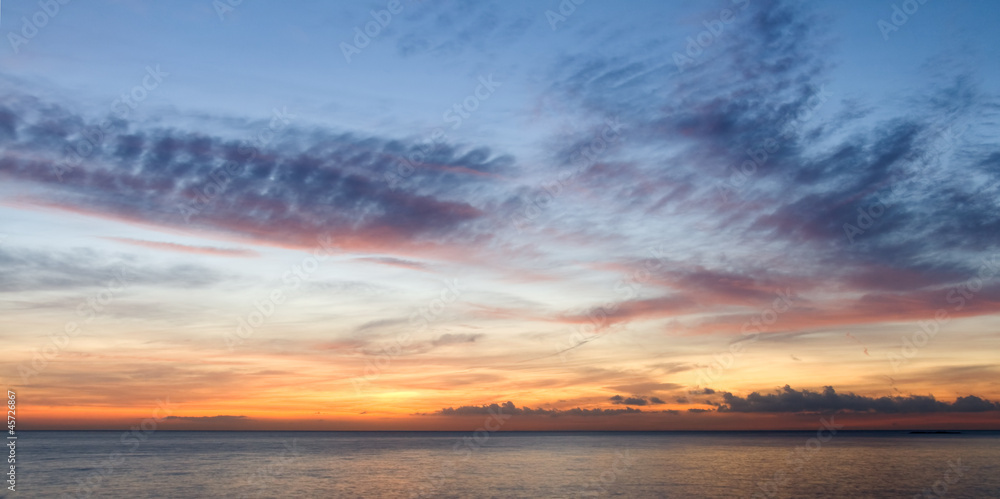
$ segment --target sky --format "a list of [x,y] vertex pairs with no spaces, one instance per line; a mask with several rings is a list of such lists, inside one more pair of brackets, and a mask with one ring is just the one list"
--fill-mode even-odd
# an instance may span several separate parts
[[868,2],[733,0],[713,2],[487,1],[266,2],[255,0],[44,2],[10,0],[0,10],[0,218],[0,377],[18,397],[21,429],[125,428],[151,418],[167,429],[462,430],[501,420],[504,430],[679,430],[814,429],[830,416],[850,428],[1000,428],[1000,33],[1000,3],[983,1]]

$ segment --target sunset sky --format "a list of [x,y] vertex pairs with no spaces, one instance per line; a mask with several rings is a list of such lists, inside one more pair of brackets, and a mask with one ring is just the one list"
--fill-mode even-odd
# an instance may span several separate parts
[[171,429],[472,429],[500,410],[507,429],[814,429],[829,414],[850,428],[1000,428],[1000,2],[810,2],[807,7],[760,0],[706,2],[440,1],[308,2],[111,0],[99,2],[2,3],[0,62],[0,377],[19,396],[19,428],[126,428],[152,416]]

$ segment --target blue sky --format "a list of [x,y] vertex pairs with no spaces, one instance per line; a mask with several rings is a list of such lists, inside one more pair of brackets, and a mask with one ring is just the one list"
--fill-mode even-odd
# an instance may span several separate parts
[[[227,415],[306,421],[315,413],[375,427],[402,415],[506,401],[557,410],[616,408],[621,400],[657,400],[698,428],[700,410],[731,414],[741,395],[786,386],[819,392],[827,385],[864,396],[1000,397],[996,373],[1000,159],[997,135],[1000,6],[993,2],[815,2],[804,5],[754,0],[714,2],[295,2],[121,1],[45,5],[10,1],[2,5],[0,61],[0,275],[12,329],[0,330],[15,352],[3,376],[37,388],[40,415],[98,407],[108,419],[129,414],[142,402],[101,389],[167,391],[178,378],[191,381],[183,401],[192,417]],[[76,304],[105,292],[98,322],[24,375],[34,355],[81,312]],[[907,340],[940,310],[948,310],[947,334],[900,362]],[[233,332],[276,292],[281,296],[262,325],[234,341]],[[287,414],[255,413],[254,404],[283,397],[291,385]],[[766,319],[737,361],[718,360],[747,339],[747,322]],[[124,268],[135,278],[122,291],[107,292],[107,277]],[[342,45],[375,28],[368,44],[346,57]],[[369,366],[389,349],[397,352],[372,375]],[[237,387],[256,388],[245,400],[224,395]]]

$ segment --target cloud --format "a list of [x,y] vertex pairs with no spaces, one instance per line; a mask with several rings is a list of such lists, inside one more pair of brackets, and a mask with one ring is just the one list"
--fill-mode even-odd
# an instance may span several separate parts
[[249,257],[253,257],[260,256],[258,252],[246,249],[224,248],[185,245],[174,243],[150,241],[116,237],[105,237],[104,239],[111,240],[131,245],[149,248],[188,253],[222,256]]
[[455,334],[447,333],[430,342],[434,347],[452,344],[473,343],[485,335],[482,334]]
[[463,2],[459,9],[454,5],[435,5],[428,2],[420,5],[419,12],[409,12],[403,15],[411,15],[406,25],[410,28],[403,32],[395,42],[398,55],[405,58],[426,55],[449,58],[458,56],[467,51],[473,51],[479,54],[487,53],[501,46],[508,46],[518,41],[538,19],[537,13],[530,9],[519,9],[516,5],[481,2]]
[[547,409],[523,407],[518,408],[510,400],[502,404],[493,404],[478,406],[460,406],[456,408],[445,408],[430,414],[419,414],[426,415],[461,416],[474,415],[501,415],[524,416],[548,416],[552,417],[569,416],[611,416],[642,413],[643,411],[629,407],[622,409],[603,409],[599,408],[589,409],[580,408],[562,409]]
[[[95,124],[57,105],[16,94],[6,96],[2,124],[10,138],[0,143],[0,174],[7,183],[31,186],[13,200],[18,206],[57,209],[160,226],[196,230],[209,229],[264,243],[292,247],[315,247],[318,234],[334,234],[333,245],[342,249],[385,253],[426,252],[479,234],[470,223],[489,218],[481,205],[490,201],[478,185],[503,173],[514,162],[511,156],[494,154],[486,147],[460,148],[442,143],[430,145],[398,139],[288,127],[280,132],[293,138],[266,144],[248,143],[188,130],[151,128],[125,123],[100,131],[97,139],[86,140],[95,133]],[[372,257],[374,262],[419,267],[415,262]],[[466,194],[474,188],[479,194],[475,205]],[[397,173],[405,163],[406,177]],[[404,162],[417,157],[416,165]]]
[[796,390],[787,385],[772,394],[761,394],[756,391],[743,398],[728,392],[722,393],[723,403],[718,407],[719,412],[762,412],[766,413],[827,412],[849,411],[854,412],[899,413],[975,412],[992,411],[1000,411],[1000,402],[993,402],[971,395],[957,398],[955,402],[950,403],[936,400],[933,396],[923,396],[915,395],[888,397],[868,397],[851,393],[839,394],[830,386],[824,387],[822,393],[805,390]]
[[[566,57],[550,75],[552,93],[598,117],[617,116],[628,125],[628,142],[671,149],[655,160],[604,156],[577,178],[590,190],[588,202],[600,204],[602,213],[668,215],[672,223],[710,229],[698,238],[702,246],[736,240],[783,254],[784,268],[794,273],[775,279],[774,268],[762,268],[752,261],[731,262],[723,269],[683,262],[660,272],[656,281],[678,292],[623,301],[615,310],[590,309],[590,315],[605,314],[607,323],[682,315],[729,305],[755,306],[774,298],[774,288],[804,292],[821,285],[850,293],[883,293],[901,309],[919,291],[944,290],[976,274],[977,261],[1000,243],[1000,153],[994,144],[981,138],[995,135],[998,96],[977,85],[976,67],[962,68],[928,80],[924,89],[907,97],[909,105],[876,117],[836,110],[853,105],[823,90],[831,71],[824,31],[830,21],[807,6],[796,2],[762,1],[738,12],[734,29],[723,34],[693,65],[679,72],[663,53],[613,53],[614,49]],[[563,137],[551,161],[565,162],[586,137]],[[871,312],[875,320],[894,320],[907,311]],[[859,210],[878,214],[862,221],[861,235],[845,227],[859,225]],[[587,218],[578,217],[581,233],[594,232]],[[586,322],[588,313],[564,318],[571,322]],[[670,92],[655,92],[666,80],[671,84]],[[997,310],[996,303],[966,314]]]
[[367,322],[357,327],[354,332],[356,333],[384,328],[390,326],[402,324],[407,322],[407,320],[402,318],[396,319],[381,319]]
[[623,397],[620,395],[614,395],[608,399],[614,404],[619,405],[642,406],[653,404],[653,405],[666,404],[663,400],[657,397],[637,396]]
[[684,388],[684,385],[673,383],[667,383],[652,381],[642,382],[632,383],[610,386],[606,387],[607,389],[615,391],[623,391],[633,393],[658,392],[663,391],[672,391]]
[[424,271],[427,270],[426,264],[414,261],[390,257],[362,257],[354,259],[357,261],[361,261],[405,268]]
[[649,365],[649,368],[660,370],[664,374],[671,374],[688,371],[694,369],[693,365],[681,362],[669,362],[667,363],[661,363]]
[[[753,306],[751,301],[736,302],[702,294],[697,288],[658,297],[629,300],[590,308],[586,313],[560,316],[552,320],[565,323],[590,324],[604,328],[623,322],[681,316],[701,312],[716,312],[713,316],[688,327],[693,331],[711,333],[740,331],[750,323],[747,313],[718,313],[725,307],[742,304],[749,312],[758,316],[767,310],[775,313],[776,320],[766,328],[755,326],[748,331],[775,333],[851,324],[867,324],[933,318],[943,310],[952,318],[993,314],[1000,309],[1000,267],[994,254],[991,258],[983,257],[970,268],[961,280],[956,273],[946,280],[946,285],[931,284],[933,277],[920,279],[924,284],[906,289],[881,290],[888,285],[855,286],[831,276],[825,277],[828,284],[846,292],[827,296],[821,301],[812,300],[805,294],[778,289],[773,290],[770,301],[763,301]],[[868,271],[884,280],[892,280],[894,275],[916,273],[917,269],[903,270],[876,269],[868,267]],[[973,293],[969,287],[978,288]]]
[[221,424],[230,423],[243,423],[251,420],[247,416],[239,415],[240,416],[228,415],[217,415],[215,416],[167,416],[163,419],[170,421],[196,422],[207,423],[217,423]]
[[625,398],[620,395],[616,395],[608,399],[612,404],[631,405],[645,405],[649,403],[645,398],[641,397],[631,397]]
[[207,267],[189,264],[166,266],[137,265],[131,255],[114,255],[82,248],[53,251],[24,248],[0,247],[0,281],[4,282],[3,292],[18,292],[96,287],[108,286],[116,289],[122,285],[129,286],[136,284],[186,288],[208,287],[224,280],[226,276]]

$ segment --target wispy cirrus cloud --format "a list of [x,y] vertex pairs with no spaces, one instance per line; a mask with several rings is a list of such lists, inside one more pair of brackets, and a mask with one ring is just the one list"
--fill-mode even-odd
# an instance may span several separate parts
[[0,278],[4,283],[3,292],[16,292],[58,290],[105,286],[109,280],[118,279],[128,284],[154,285],[167,287],[196,288],[212,286],[226,279],[228,274],[204,266],[187,263],[156,266],[138,266],[131,255],[112,254],[85,248],[74,248],[63,250],[44,250],[25,248],[0,248]]
[[248,257],[253,257],[260,256],[258,252],[247,249],[223,248],[214,247],[183,245],[185,244],[155,241],[151,241],[117,237],[104,237],[106,239],[130,245],[148,248],[187,253],[201,254],[221,256]]
[[424,264],[416,261],[390,257],[363,257],[354,259],[357,261],[367,262],[416,270],[426,271],[428,267]]

